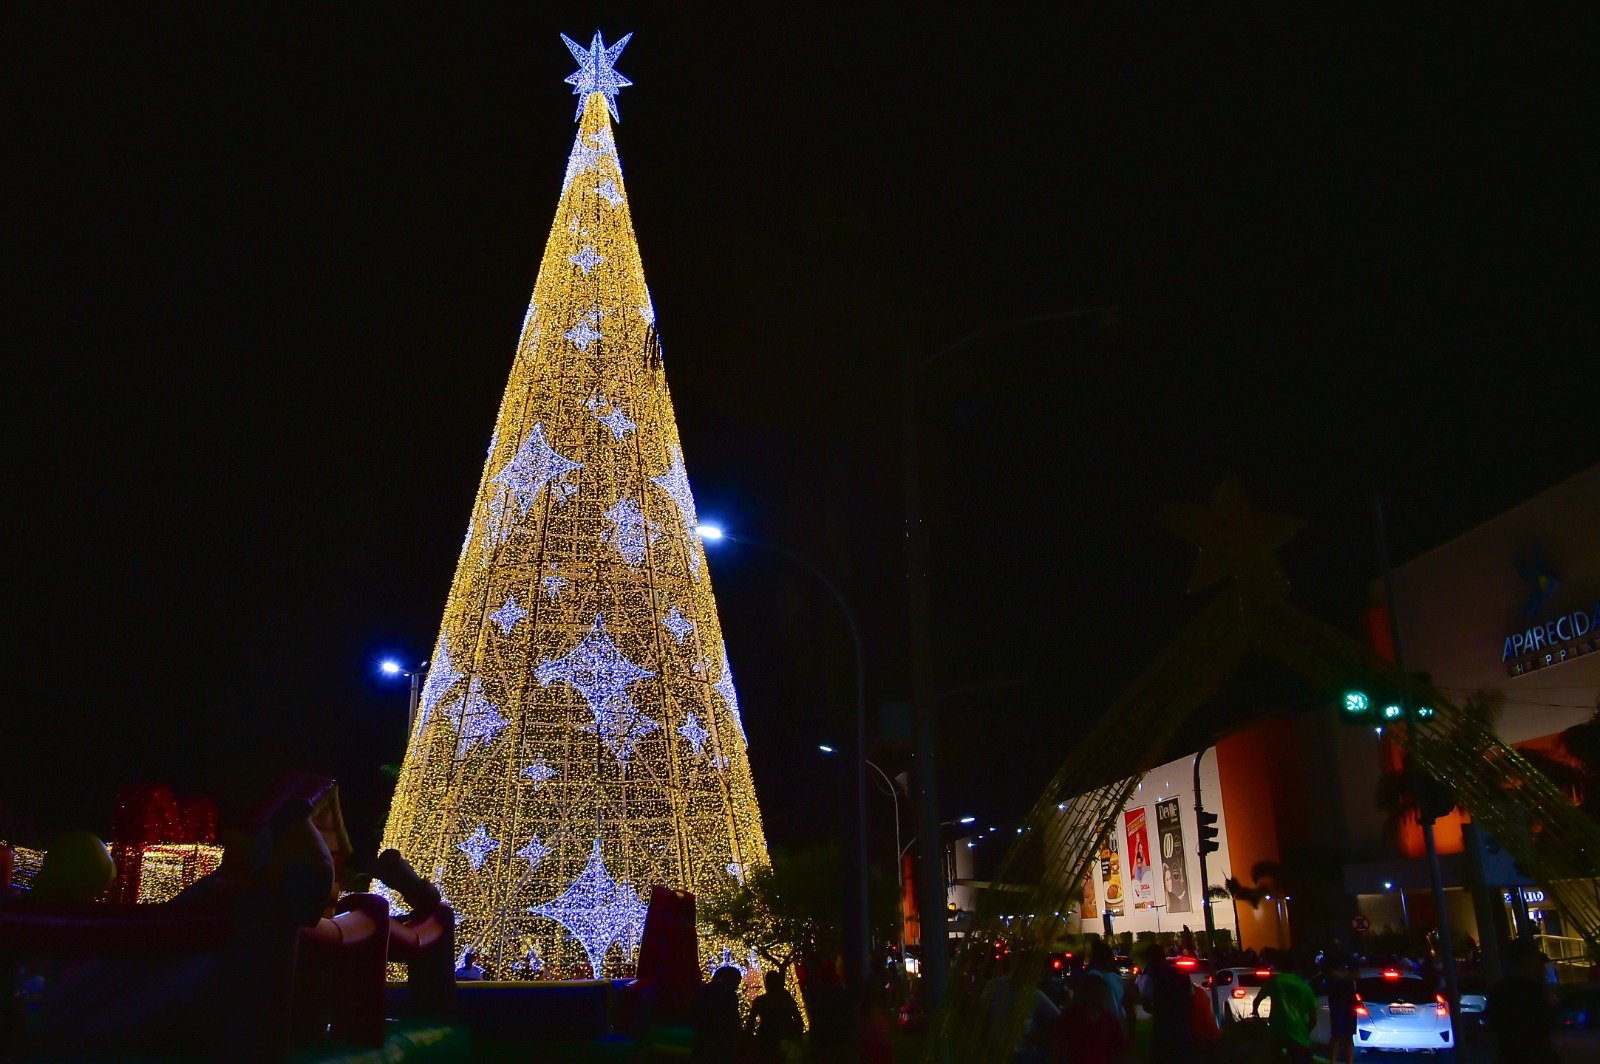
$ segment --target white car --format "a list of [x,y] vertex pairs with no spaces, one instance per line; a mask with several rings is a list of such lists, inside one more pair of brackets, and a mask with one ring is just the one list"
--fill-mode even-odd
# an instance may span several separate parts
[[[1449,1050],[1454,1048],[1455,1040],[1448,1007],[1442,995],[1429,990],[1419,976],[1393,968],[1361,970],[1357,981],[1356,1030],[1354,1045],[1358,1051],[1365,1049],[1402,1050]],[[1312,1035],[1313,1043],[1324,1045],[1330,1042],[1331,1026],[1326,987],[1319,990],[1317,1026]]]
[[[1232,967],[1219,970],[1214,977],[1222,1023],[1246,1020],[1257,1014],[1253,1012],[1256,997],[1260,989],[1273,974],[1269,967]],[[1259,1017],[1266,1020],[1271,1015],[1271,998],[1261,1003]],[[1211,990],[1211,981],[1199,984]]]

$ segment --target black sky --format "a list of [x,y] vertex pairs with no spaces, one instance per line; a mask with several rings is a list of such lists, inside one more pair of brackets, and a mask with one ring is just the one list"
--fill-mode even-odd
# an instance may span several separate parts
[[[1441,8],[1367,19],[1305,7],[1198,10],[1118,21],[1050,8],[920,5],[878,15],[720,14],[696,5],[595,5],[496,14],[355,6],[331,13],[63,5],[6,20],[7,69],[12,637],[0,802],[47,825],[108,824],[111,792],[126,782],[162,778],[184,792],[224,790],[244,767],[291,764],[337,775],[357,836],[375,832],[385,800],[378,766],[400,755],[405,693],[373,681],[377,658],[431,645],[574,129],[569,57],[556,35],[637,34],[622,58],[619,145],[701,515],[803,552],[835,575],[862,614],[873,702],[904,692],[894,366],[902,350],[928,351],[985,322],[1104,302],[1123,308],[1119,334],[1071,324],[1004,332],[928,372],[923,399],[940,688],[1022,678],[1025,684],[946,707],[946,805],[997,817],[1021,811],[1073,740],[1193,608],[1181,593],[1190,553],[1149,520],[1165,500],[1202,498],[1225,471],[1236,471],[1261,506],[1309,521],[1285,557],[1303,603],[1350,624],[1374,565],[1365,498],[1387,493],[1396,555],[1414,555],[1597,460],[1592,27],[1549,11],[1490,23]],[[838,734],[848,678],[842,631],[825,598],[771,558],[743,549],[712,560],[771,837],[804,842],[833,826],[816,815],[817,741]]]

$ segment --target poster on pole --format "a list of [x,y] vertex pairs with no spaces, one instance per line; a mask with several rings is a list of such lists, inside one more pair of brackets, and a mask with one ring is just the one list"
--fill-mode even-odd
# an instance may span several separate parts
[[1135,909],[1146,909],[1154,907],[1154,881],[1148,832],[1146,810],[1142,807],[1124,812],[1128,852],[1130,880],[1129,886]]
[[1116,834],[1114,830],[1109,832],[1100,849],[1101,876],[1105,891],[1103,915],[1114,917],[1124,916],[1120,856],[1118,852]]
[[1186,913],[1192,911],[1186,868],[1186,857],[1183,842],[1179,802],[1175,797],[1156,803],[1157,831],[1162,863],[1162,875],[1167,911],[1171,913]]

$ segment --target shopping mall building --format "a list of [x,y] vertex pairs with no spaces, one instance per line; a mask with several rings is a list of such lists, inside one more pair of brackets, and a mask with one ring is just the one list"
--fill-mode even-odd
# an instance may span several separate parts
[[[1213,903],[1216,922],[1251,947],[1316,946],[1365,926],[1369,934],[1421,932],[1436,925],[1429,875],[1419,824],[1386,814],[1376,799],[1383,775],[1399,767],[1398,753],[1377,728],[1342,724],[1335,708],[1312,700],[1270,711],[1219,739],[1200,761],[1203,806],[1220,814],[1220,850],[1207,859],[1210,885],[1231,882],[1233,897]],[[1600,692],[1600,466],[1595,466],[1425,554],[1394,567],[1394,606],[1408,671],[1427,673],[1438,690],[1457,704],[1481,691],[1499,691],[1504,700],[1496,729],[1511,744],[1560,757],[1559,733],[1595,713]],[[1147,773],[1093,864],[1079,917],[1083,930],[1164,931],[1202,924],[1191,754]],[[1435,823],[1450,926],[1457,941],[1526,918],[1554,957],[1581,950],[1542,885],[1525,879],[1491,839],[1480,839],[1453,813]],[[960,910],[972,910],[978,888],[972,857],[990,839],[957,839],[950,854],[951,904]],[[1393,656],[1389,616],[1381,581],[1375,581],[1359,634],[1382,655]],[[1472,865],[1483,868],[1481,889],[1473,891]],[[1475,839],[1480,848],[1470,863],[1463,845]]]

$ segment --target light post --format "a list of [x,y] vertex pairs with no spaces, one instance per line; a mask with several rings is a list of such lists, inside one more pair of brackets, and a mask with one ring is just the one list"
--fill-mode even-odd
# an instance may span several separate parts
[[[1403,932],[1407,943],[1409,944],[1410,936],[1410,926],[1406,900],[1403,886],[1399,892],[1400,905],[1402,910]],[[1393,885],[1392,881],[1385,881],[1383,885],[1386,892],[1393,890]]]
[[717,525],[700,523],[695,530],[701,541],[709,543],[725,541],[750,545],[772,552],[802,569],[826,588],[845,619],[851,638],[856,665],[854,747],[852,755],[856,812],[856,838],[852,847],[857,898],[852,906],[847,924],[855,941],[850,942],[848,950],[853,987],[863,1002],[870,973],[870,941],[871,933],[867,886],[866,835],[865,683],[864,660],[859,627],[854,613],[838,587],[818,568],[798,554],[766,541],[728,534]]
[[409,694],[407,740],[408,744],[415,725],[421,682],[428,672],[430,662],[424,661],[408,670],[394,659],[386,659],[379,664],[379,671],[387,677],[405,676],[409,678]]
[[[918,831],[931,834],[937,830],[938,804],[934,749],[932,655],[929,622],[930,590],[926,572],[927,550],[923,533],[919,434],[916,395],[919,374],[936,361],[989,334],[1011,328],[1090,317],[1113,323],[1118,307],[1109,305],[1083,307],[991,323],[968,333],[920,360],[907,348],[902,355],[902,454],[904,539],[907,591],[910,696],[916,764],[914,775]],[[944,902],[935,895],[943,876],[938,856],[931,847],[925,847],[915,881],[921,918],[923,1006],[928,1015],[936,1014],[944,1005],[947,980],[947,933]]]

